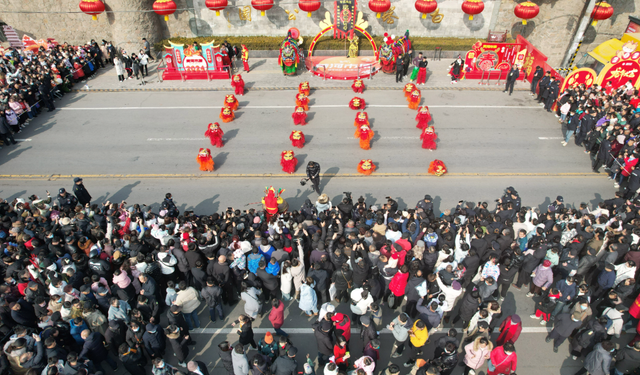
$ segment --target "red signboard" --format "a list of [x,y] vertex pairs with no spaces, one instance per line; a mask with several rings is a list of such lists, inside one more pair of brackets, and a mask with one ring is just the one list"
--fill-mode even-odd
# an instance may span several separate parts
[[640,32],[640,25],[632,21],[630,21],[624,33],[636,33]]
[[629,60],[621,61],[615,64],[608,70],[600,81],[603,85],[610,81],[614,88],[620,87],[630,81],[635,86],[640,76],[640,65],[637,61]]

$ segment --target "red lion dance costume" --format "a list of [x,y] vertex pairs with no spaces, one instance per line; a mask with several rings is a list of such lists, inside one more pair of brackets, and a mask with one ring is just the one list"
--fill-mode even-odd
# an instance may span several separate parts
[[292,141],[292,146],[298,148],[303,148],[305,143],[305,137],[303,131],[293,130],[290,136],[291,143]]
[[359,139],[359,144],[361,148],[365,150],[369,150],[370,148],[370,142],[373,137],[374,137],[374,133],[370,128],[368,125],[362,125],[362,126],[356,129],[355,134],[354,133],[355,138]]
[[301,93],[307,96],[311,95],[310,94],[310,86],[308,81],[304,81],[299,84],[299,93]]
[[266,221],[270,222],[271,217],[279,212],[279,205],[284,201],[280,196],[281,193],[284,192],[284,189],[280,189],[276,192],[274,188],[271,186],[265,190],[266,196],[262,198],[262,203],[264,208],[266,212]]
[[412,93],[411,95],[408,99],[409,105],[407,106],[411,109],[417,110],[421,100],[421,93],[419,90],[415,89]]
[[366,104],[363,98],[355,97],[349,102],[349,107],[353,110],[362,110],[365,108]]
[[359,162],[359,163],[357,167],[358,172],[365,175],[370,175],[375,171],[376,167],[373,163],[371,159],[364,159]]
[[447,171],[446,167],[444,164],[441,160],[435,159],[437,160],[432,161],[429,166],[428,173],[433,174],[439,177],[443,175],[448,172]]
[[428,125],[432,118],[429,111],[428,106],[423,106],[419,108],[419,109],[415,119],[418,121],[416,127],[420,129],[425,129]]
[[307,96],[303,93],[300,93],[296,95],[296,105],[304,108],[305,112],[309,110],[308,104],[309,106],[309,100]]
[[226,108],[221,108],[221,112],[219,116],[221,120],[225,123],[226,123],[233,121],[235,119],[235,115],[232,109],[224,107]]
[[250,67],[248,62],[249,56],[249,52],[246,46],[245,45],[241,45],[242,50],[241,51],[241,58],[243,63],[244,71],[248,72],[250,71]]
[[230,94],[225,96],[224,105],[224,107],[229,108],[234,111],[236,111],[238,107],[239,104],[237,99],[234,95]]
[[244,88],[245,84],[240,74],[236,74],[238,75],[233,75],[231,83],[235,90],[235,95],[238,95],[243,96],[244,92]]
[[214,162],[211,155],[210,149],[206,148],[200,148],[199,152],[197,156],[197,160],[200,166],[199,168],[201,171],[205,171],[212,172],[214,169]]
[[435,140],[437,139],[437,135],[433,126],[428,126],[421,135],[421,138],[423,142],[422,147],[422,148],[431,150],[435,150],[437,147]]
[[354,126],[358,127],[358,128],[362,126],[362,125],[366,125],[369,126],[368,116],[367,112],[359,112],[356,116],[354,123]]
[[224,134],[224,133],[217,122],[216,122],[212,124],[210,123],[208,127],[206,132],[203,134],[206,136],[210,139],[211,144],[216,147],[219,148],[223,147],[223,142],[222,138]]
[[408,101],[408,99],[412,92],[416,89],[416,85],[412,83],[407,83],[404,87],[403,92]]
[[281,162],[282,170],[287,173],[291,174],[295,171],[298,161],[296,157],[295,159],[294,152],[291,150],[287,151],[283,151],[281,155]]
[[307,116],[307,114],[304,110],[304,108],[300,106],[296,106],[294,113],[292,115],[294,125],[305,125],[307,124],[306,120]]
[[356,93],[362,94],[364,92],[365,86],[364,82],[360,79],[355,79],[354,82],[351,87],[352,87],[353,91]]

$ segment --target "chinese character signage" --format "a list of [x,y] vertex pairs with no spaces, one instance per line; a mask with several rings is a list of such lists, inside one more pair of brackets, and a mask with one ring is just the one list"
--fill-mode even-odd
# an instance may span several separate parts
[[354,37],[354,30],[356,18],[357,0],[339,0],[334,3],[335,7],[334,22],[334,39],[350,39]]

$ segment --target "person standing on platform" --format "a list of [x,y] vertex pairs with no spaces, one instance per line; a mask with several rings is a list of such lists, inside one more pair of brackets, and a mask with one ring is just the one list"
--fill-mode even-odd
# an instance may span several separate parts
[[512,94],[515,82],[519,78],[520,74],[518,67],[515,64],[509,72],[506,79],[506,86],[504,91],[502,91],[506,93],[508,91],[510,96]]

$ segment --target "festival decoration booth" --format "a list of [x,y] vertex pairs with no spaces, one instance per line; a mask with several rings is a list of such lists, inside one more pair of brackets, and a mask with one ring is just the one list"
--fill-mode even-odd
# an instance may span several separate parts
[[[357,11],[357,0],[340,0],[334,2],[334,22],[331,22],[330,12],[325,12],[325,19],[319,24],[322,29],[311,42],[308,51],[308,57],[305,61],[305,67],[313,74],[327,79],[350,80],[372,76],[380,70],[380,64],[378,60],[378,49],[372,37],[366,30],[368,22],[364,20],[363,13]],[[341,56],[313,56],[313,52],[320,38],[329,32],[333,32],[334,39],[347,39],[350,44],[347,57]],[[373,51],[373,56],[358,56],[358,38],[357,34],[363,36],[371,44]],[[378,6],[378,2],[373,2],[369,5],[375,3],[374,7]]]
[[200,50],[195,50],[192,45],[187,46],[170,42],[170,46],[165,46],[165,51],[163,57],[167,66],[162,75],[163,80],[218,79],[230,79],[229,66],[223,65],[223,57],[226,57],[225,52],[221,52],[218,46],[214,46],[213,39],[211,42],[202,44]]

